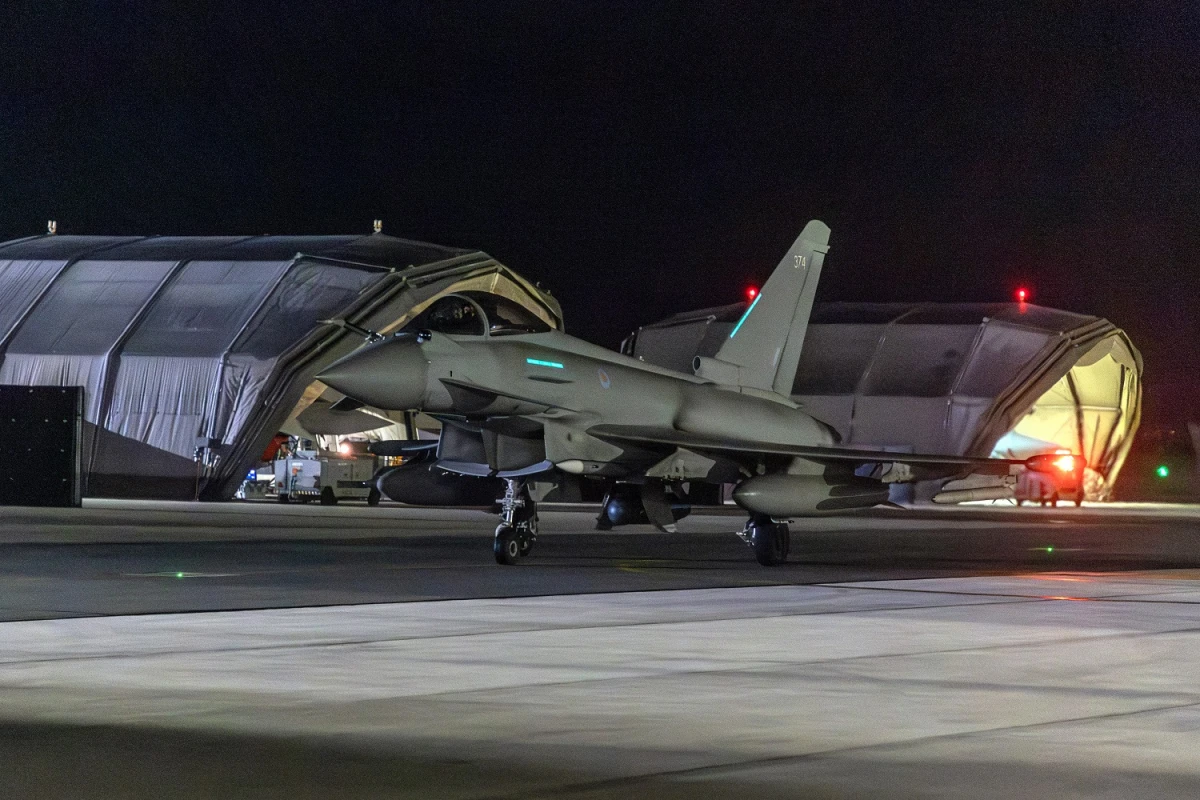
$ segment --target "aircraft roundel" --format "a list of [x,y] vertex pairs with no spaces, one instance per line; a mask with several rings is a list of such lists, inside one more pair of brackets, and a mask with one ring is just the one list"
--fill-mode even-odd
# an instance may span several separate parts
[[599,368],[597,372],[600,384],[603,389],[609,389],[611,385],[611,379],[608,373],[603,368]]

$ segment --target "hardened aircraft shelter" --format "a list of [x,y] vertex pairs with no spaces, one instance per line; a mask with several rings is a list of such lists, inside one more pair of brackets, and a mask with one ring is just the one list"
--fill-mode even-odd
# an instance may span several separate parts
[[[1026,304],[888,304],[828,303],[814,306],[792,395],[814,416],[836,429],[846,444],[899,451],[1013,457],[1065,450],[1084,455],[1088,463],[1086,492],[1091,499],[1107,498],[1138,427],[1141,405],[1141,357],[1125,333],[1104,319]],[[624,343],[625,351],[652,363],[688,372],[694,355],[714,356],[745,309],[744,303],[678,315],[640,329]]]
[[321,396],[325,389],[312,376],[362,343],[362,337],[325,320],[340,320],[381,332],[393,331],[446,292],[471,291],[501,295],[557,329],[562,323],[558,302],[484,253],[373,234],[364,236],[142,237],[43,236],[0,243],[0,384],[84,386],[83,491],[89,496],[229,498],[275,434]]

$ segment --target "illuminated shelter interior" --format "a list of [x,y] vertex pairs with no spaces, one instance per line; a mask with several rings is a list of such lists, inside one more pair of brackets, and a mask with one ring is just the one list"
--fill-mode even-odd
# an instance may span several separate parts
[[[1060,449],[1082,454],[1087,459],[1087,493],[1092,500],[1107,497],[1129,449],[1141,415],[1141,357],[1125,333],[1104,319],[1026,304],[885,304],[829,303],[814,306],[792,395],[810,414],[834,428],[846,444],[911,452],[1020,457]],[[641,328],[626,341],[623,349],[649,362],[690,373],[694,355],[713,356],[747,306],[737,304],[679,315]]]
[[120,237],[44,235],[0,244],[0,384],[83,386],[85,391],[84,462],[85,494],[93,496],[191,497],[229,498],[274,436],[327,392],[314,378],[322,368],[362,344],[361,336],[325,320],[340,320],[383,333],[401,326],[441,296],[458,290],[496,294],[522,305],[551,327],[561,327],[561,310],[554,299],[484,253],[374,234],[366,236]]

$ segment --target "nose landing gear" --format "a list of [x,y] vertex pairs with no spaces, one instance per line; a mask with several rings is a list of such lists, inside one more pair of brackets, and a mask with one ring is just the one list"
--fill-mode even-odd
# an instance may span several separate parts
[[787,523],[777,523],[766,517],[755,515],[750,518],[745,527],[738,535],[743,541],[754,550],[756,559],[762,566],[776,566],[786,562],[790,549],[790,531]]
[[500,501],[500,524],[495,530],[494,552],[497,563],[503,565],[513,565],[521,558],[529,554],[537,537],[538,519],[536,505],[525,483],[518,479],[506,479],[506,494]]

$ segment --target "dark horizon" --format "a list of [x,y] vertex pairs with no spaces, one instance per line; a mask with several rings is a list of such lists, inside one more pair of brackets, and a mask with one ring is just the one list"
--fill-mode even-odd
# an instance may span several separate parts
[[1184,3],[1136,10],[1120,4],[993,4],[987,11],[912,7],[873,14],[841,4],[663,5],[572,3],[358,3],[352,13],[303,2],[183,11],[30,3],[4,14],[0,137],[0,235],[7,239],[39,233],[54,218],[63,234],[367,233],[377,217],[388,234],[483,250],[556,293],[571,332],[612,347],[636,327],[676,312],[739,301],[746,286],[763,281],[808,218],[821,218],[834,230],[818,300],[1008,302],[1018,284],[1030,287],[1034,303],[1105,317],[1127,330],[1145,357],[1148,418],[1175,425],[1194,415],[1200,326],[1193,311],[1200,288],[1200,69],[1200,10]]

